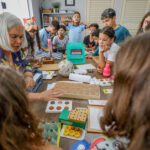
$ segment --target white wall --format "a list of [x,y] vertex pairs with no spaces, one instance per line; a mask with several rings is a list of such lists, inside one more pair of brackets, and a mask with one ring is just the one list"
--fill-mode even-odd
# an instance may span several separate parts
[[5,2],[6,4],[6,9],[2,9],[2,7],[0,7],[1,11],[0,9],[0,13],[5,12],[9,12],[15,15],[21,19],[22,21],[24,17],[25,18],[29,18],[29,16],[28,5],[27,0],[1,0],[0,2]]

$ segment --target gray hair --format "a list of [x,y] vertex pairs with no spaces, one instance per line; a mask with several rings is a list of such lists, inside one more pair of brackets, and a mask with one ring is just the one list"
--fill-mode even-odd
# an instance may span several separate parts
[[[9,29],[13,27],[18,26],[18,25],[23,27],[24,29],[24,27],[20,19],[14,15],[10,13],[6,12],[5,12],[1,14],[0,15],[0,47],[7,51],[13,51],[12,47],[11,46],[9,37],[8,30]],[[24,33],[23,42],[21,47],[25,47],[27,45],[27,41],[25,35],[25,30]]]

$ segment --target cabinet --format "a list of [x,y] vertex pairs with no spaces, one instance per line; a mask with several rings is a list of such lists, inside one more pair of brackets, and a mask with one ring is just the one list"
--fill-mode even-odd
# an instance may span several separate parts
[[56,20],[60,22],[58,23],[61,23],[61,18],[64,17],[68,17],[68,19],[72,19],[72,17],[73,13],[42,13],[42,27],[47,27],[50,23],[51,25],[52,20]]

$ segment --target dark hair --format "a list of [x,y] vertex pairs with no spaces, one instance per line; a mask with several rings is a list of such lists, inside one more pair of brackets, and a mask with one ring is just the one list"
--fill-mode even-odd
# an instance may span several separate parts
[[101,29],[97,29],[92,33],[92,37],[93,36],[99,37],[99,32],[100,34]]
[[90,23],[89,29],[91,27],[95,27],[97,30],[99,27],[100,26],[96,23],[92,23],[91,25]]
[[150,22],[147,22],[147,27],[146,25],[145,31],[146,31],[150,30]]
[[115,32],[112,27],[108,26],[105,26],[105,27],[101,29],[100,33],[106,34],[108,36],[112,39],[113,37],[115,41],[116,36],[115,38]]
[[116,13],[114,9],[110,8],[106,9],[105,9],[101,15],[101,20],[104,20],[106,18],[112,18],[117,15],[116,14]]
[[137,34],[141,33],[142,31],[143,33],[142,28],[145,18],[147,18],[149,15],[150,17],[150,11],[146,13],[142,19],[142,21],[140,23],[139,27],[137,31]]
[[65,30],[66,32],[66,28],[65,25],[61,25],[60,24],[59,29],[61,28]]
[[[115,66],[115,77],[114,81],[113,92],[109,100],[104,109],[104,115],[101,119],[101,126],[104,131],[104,133],[112,137],[117,136],[115,135],[121,136],[125,136],[131,140],[131,144],[134,134],[139,133],[138,129],[143,126],[150,122],[150,91],[150,59],[149,61],[150,55],[150,46],[149,42],[150,36],[150,32],[148,32],[126,40],[126,41],[122,43],[120,49],[117,54],[114,66]],[[135,147],[131,149],[142,150],[144,148],[136,149]]]
[[80,12],[76,11],[73,13],[73,17],[76,13],[77,14],[81,17]]
[[25,88],[25,84],[23,76],[18,72],[12,68],[9,67],[5,65],[0,65],[1,78],[0,79],[0,132],[1,133],[0,138],[0,149],[3,150],[20,150],[18,149],[27,150],[31,150],[34,148],[30,145],[36,145],[36,144],[40,145],[43,143],[42,140],[41,131],[38,127],[39,122],[31,112],[29,106],[28,97],[27,99]]
[[54,19],[51,23],[51,26],[55,27],[57,31],[59,28],[59,22],[55,20]]

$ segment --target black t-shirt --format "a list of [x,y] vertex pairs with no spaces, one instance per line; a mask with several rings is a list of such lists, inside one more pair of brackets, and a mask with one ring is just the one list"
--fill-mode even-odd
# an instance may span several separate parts
[[85,36],[83,43],[86,45],[87,45],[88,48],[91,48],[95,46],[95,44],[94,39],[91,43],[90,40],[90,35],[86,35],[88,36]]

